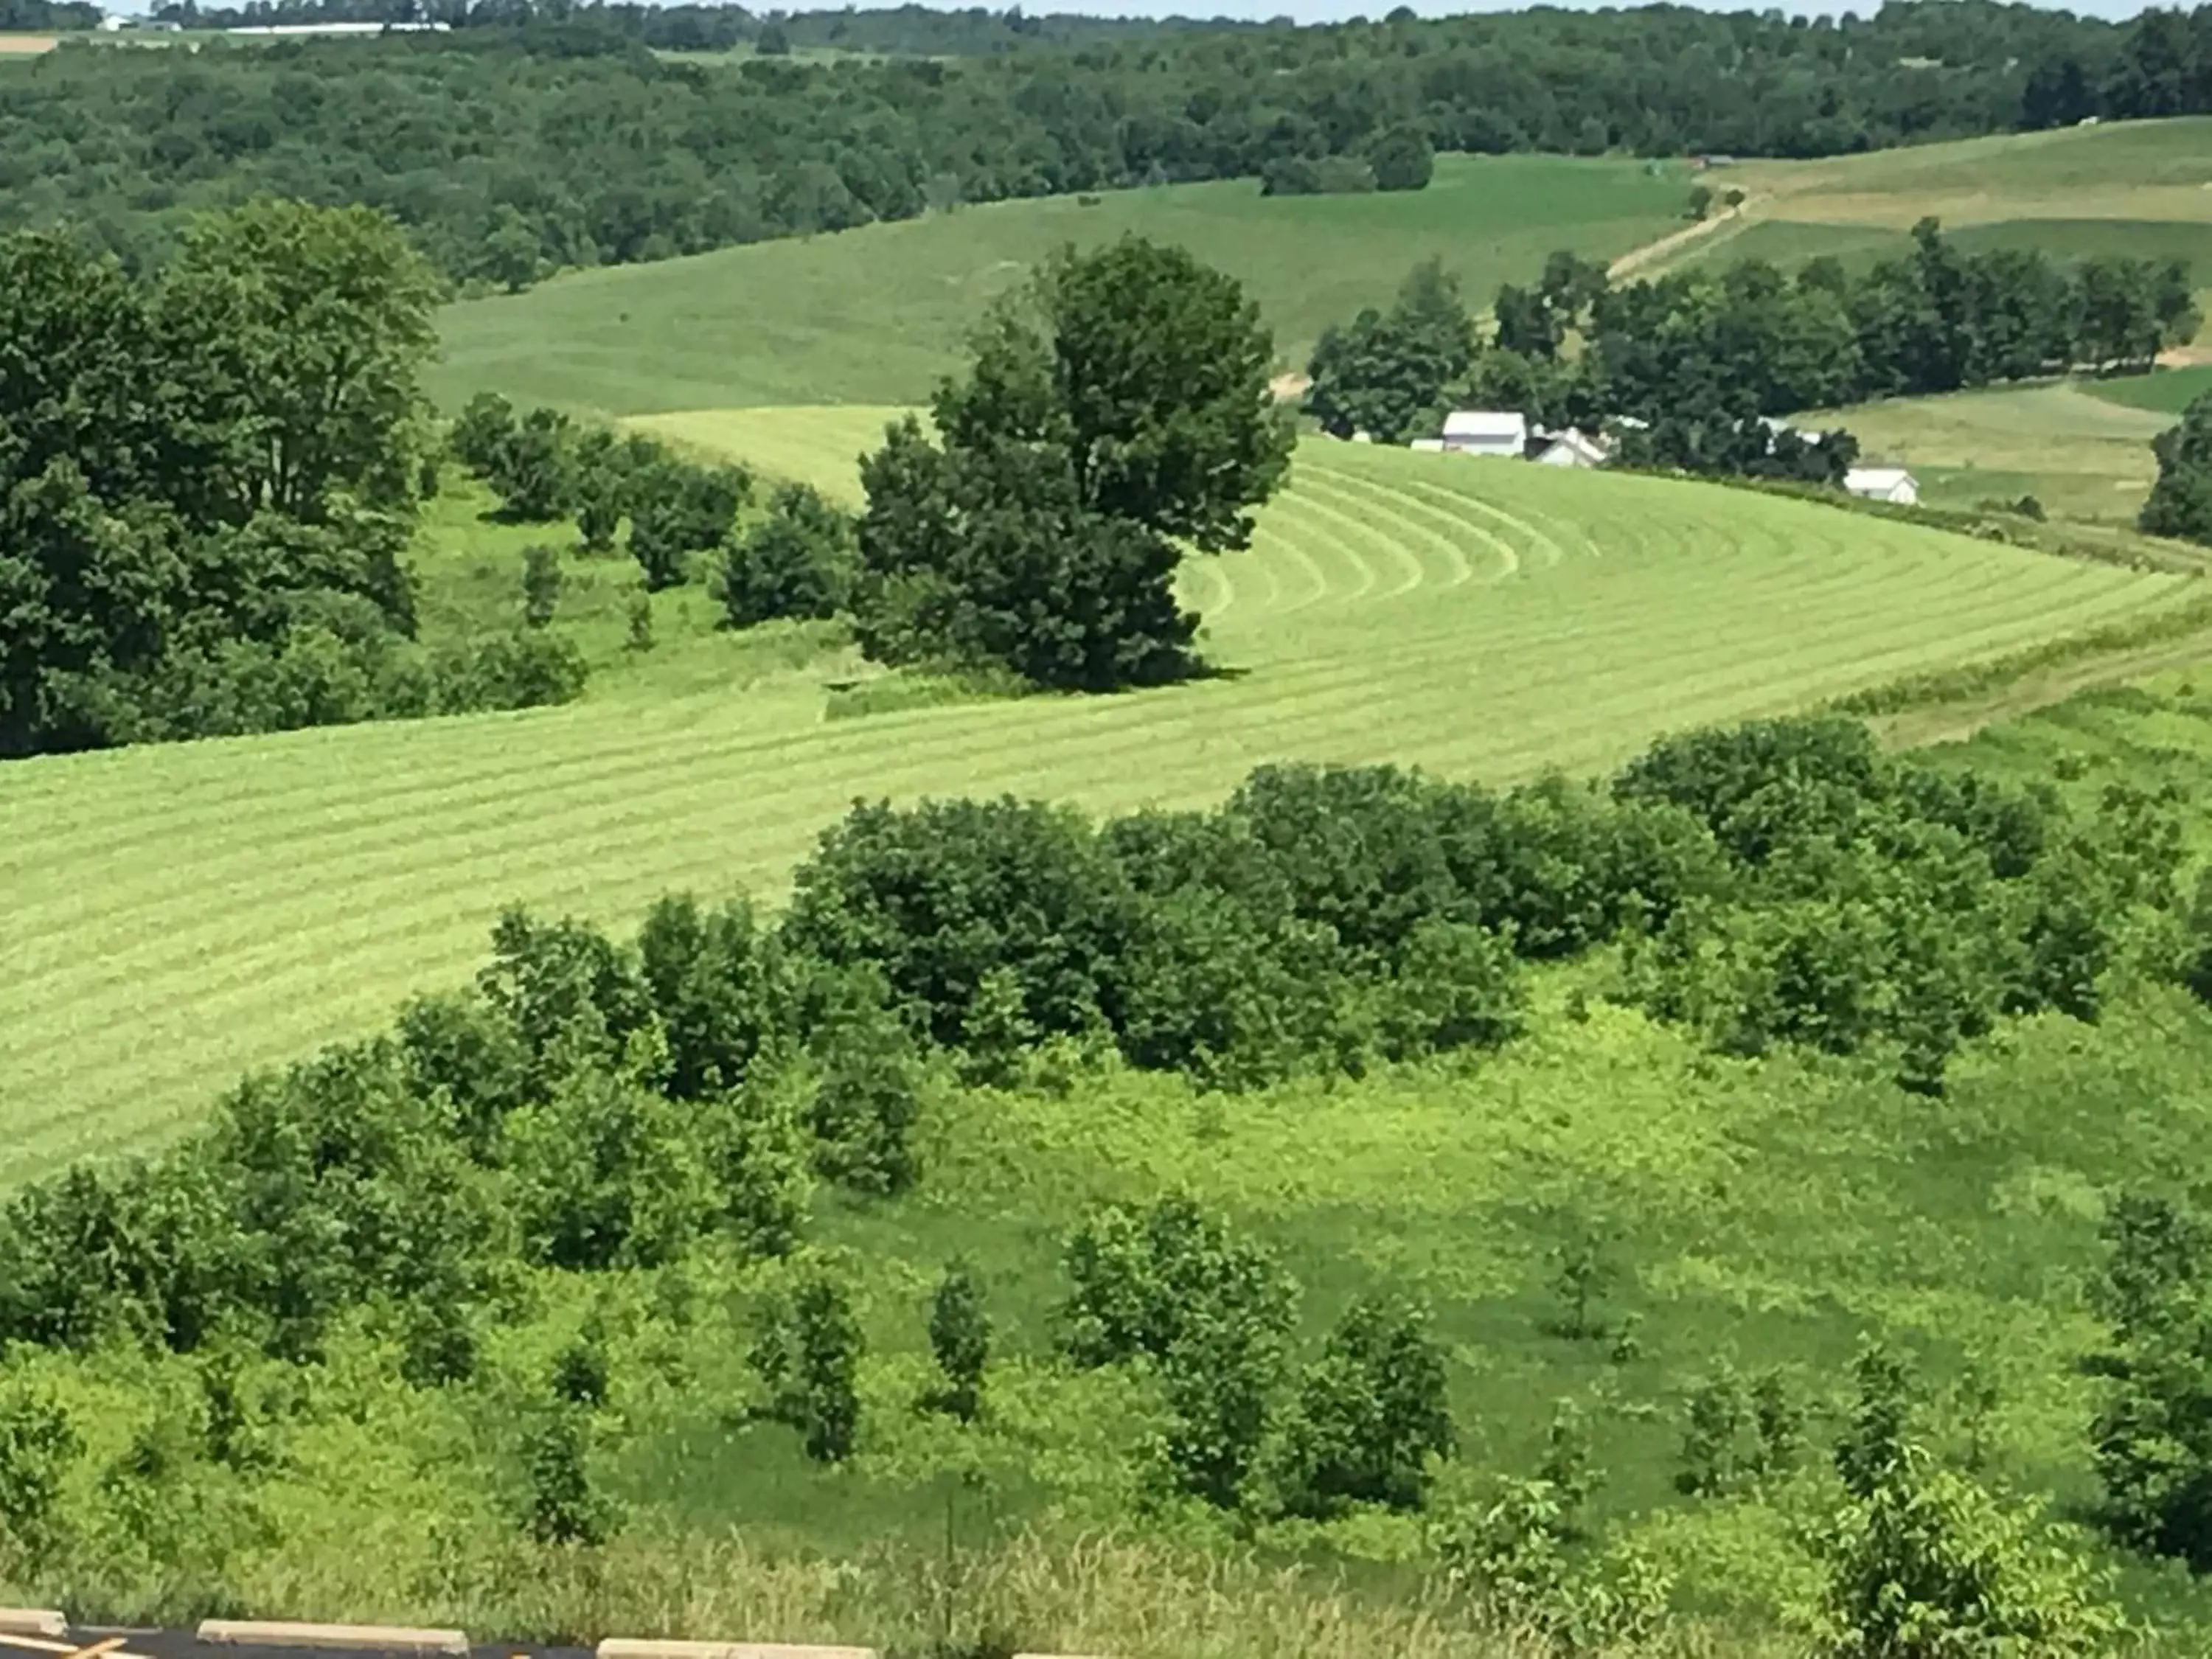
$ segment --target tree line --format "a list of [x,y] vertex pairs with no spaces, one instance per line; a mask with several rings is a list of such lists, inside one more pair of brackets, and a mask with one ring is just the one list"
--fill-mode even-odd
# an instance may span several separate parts
[[1371,307],[1325,331],[1313,356],[1306,408],[1331,434],[1398,442],[1435,433],[1450,407],[1516,410],[1545,426],[1615,431],[1626,464],[1838,482],[1856,453],[1846,433],[1802,439],[1775,430],[1770,417],[1802,410],[2074,372],[2145,372],[2164,346],[2192,337],[2201,324],[2188,263],[2096,255],[2065,269],[2036,250],[1961,251],[1929,218],[1914,228],[1912,250],[1855,273],[1831,257],[1811,260],[1792,275],[1756,258],[1615,286],[1601,265],[1563,251],[1552,255],[1536,282],[1500,288],[1486,331],[1477,329],[1454,283],[1433,260],[1410,274],[1388,311]]
[[[786,1425],[817,1462],[850,1458],[868,1431],[852,1271],[806,1242],[815,1183],[893,1199],[922,1175],[920,1121],[939,1089],[1063,1087],[1097,1066],[1163,1066],[1231,1090],[1312,1070],[1337,1073],[1510,1042],[1523,1020],[1518,965],[1613,947],[1619,969],[1592,984],[1739,1054],[1779,1045],[1885,1056],[1906,1086],[1940,1093],[1944,1055],[2008,1012],[2091,1018],[2121,975],[2166,975],[2212,999],[2212,890],[2181,900],[2178,829],[2165,805],[2116,792],[2083,814],[2040,792],[1883,754],[1854,723],[1808,719],[1667,738],[1597,787],[1552,780],[1502,794],[1384,768],[1268,767],[1214,811],[1091,820],[1017,799],[861,805],[823,836],[781,920],[678,896],[655,904],[633,939],[512,911],[471,990],[410,1001],[384,1034],[240,1084],[201,1131],[149,1159],[73,1168],[9,1196],[0,1235],[0,1340],[108,1362],[119,1346],[185,1357],[197,1450],[126,1455],[125,1486],[199,1456],[252,1478],[283,1419],[281,1393],[241,1387],[242,1355],[312,1366],[351,1334],[371,1337],[401,1388],[469,1387],[500,1328],[537,1317],[541,1287],[719,1260],[755,1269],[738,1415]],[[1438,1571],[1565,1644],[1632,1637],[1665,1609],[1666,1579],[1645,1561],[1593,1548],[1583,1509],[1600,1479],[1572,1413],[1556,1419],[1541,1466],[1473,1503],[1447,1474],[1456,1443],[1446,1355],[1418,1301],[1386,1285],[1348,1299],[1319,1340],[1298,1340],[1300,1288],[1273,1248],[1215,1210],[1176,1196],[1094,1209],[1064,1236],[1051,1352],[1073,1371],[1119,1368],[1158,1406],[1161,1492],[1250,1522],[1433,1510]],[[1930,1458],[1906,1368],[1878,1347],[1862,1353],[1841,1437],[1817,1621],[1839,1655],[1898,1619],[2072,1652],[2111,1634],[2092,1584],[1972,1479]],[[2200,1561],[2199,1494],[2212,1478],[2201,1336],[2211,1231],[2189,1199],[2143,1194],[2112,1211],[2097,1458],[2116,1537]],[[616,1360],[595,1314],[544,1365],[514,1431],[519,1528],[552,1546],[592,1545],[623,1521],[592,1462]],[[1805,1402],[1783,1378],[1718,1369],[1688,1399],[1676,1485],[1689,1499],[1719,1501],[1787,1476],[1806,1454]],[[56,1497],[81,1444],[58,1401],[0,1370],[0,1552],[25,1579],[67,1568],[70,1523]],[[933,1362],[915,1406],[988,1428],[996,1346],[985,1285],[955,1261],[921,1309]],[[1632,1358],[1633,1334],[1602,1317],[1602,1263],[1576,1249],[1559,1257],[1550,1336]]]
[[263,202],[195,221],[173,261],[145,282],[64,233],[17,232],[0,242],[0,756],[563,700],[576,694],[584,672],[571,647],[548,637],[495,637],[434,653],[415,644],[415,588],[404,556],[421,496],[437,486],[421,371],[432,352],[438,280],[393,222],[368,210]]
[[1905,4],[1838,21],[1676,9],[1583,16],[1544,10],[1424,21],[1401,9],[1382,21],[1314,27],[1058,25],[1041,40],[1027,19],[957,26],[979,56],[871,58],[859,53],[947,46],[907,14],[726,20],[737,37],[848,45],[854,53],[822,63],[771,54],[728,64],[659,58],[679,29],[721,29],[707,9],[547,7],[501,1],[451,14],[465,26],[449,35],[120,54],[65,48],[0,82],[0,224],[81,218],[136,264],[158,264],[186,213],[264,192],[390,210],[448,276],[517,288],[556,268],[643,260],[1006,198],[1206,179],[1268,177],[1278,189],[1421,175],[1425,151],[1820,155],[2083,118],[2179,114],[2212,109],[2212,9],[2148,12],[2124,25],[1988,4]]

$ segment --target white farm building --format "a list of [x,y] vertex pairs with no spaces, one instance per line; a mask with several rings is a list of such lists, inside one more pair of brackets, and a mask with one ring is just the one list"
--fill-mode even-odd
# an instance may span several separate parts
[[1538,465],[1575,469],[1594,469],[1603,465],[1609,458],[1610,446],[1601,439],[1572,428],[1541,437],[1540,446],[1531,458]]
[[1442,429],[1442,448],[1448,453],[1517,459],[1525,456],[1530,430],[1525,416],[1516,412],[1471,410],[1459,410],[1447,415]]
[[1843,488],[1850,495],[1871,500],[1905,505],[1917,505],[1918,499],[1917,483],[1912,474],[1905,469],[1886,467],[1855,467],[1846,471]]

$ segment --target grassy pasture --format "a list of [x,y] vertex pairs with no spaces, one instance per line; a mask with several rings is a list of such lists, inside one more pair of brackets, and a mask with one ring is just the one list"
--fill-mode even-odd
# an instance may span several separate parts
[[1485,302],[1500,282],[1534,276],[1547,252],[1562,246],[1609,258],[1678,225],[1689,181],[1679,168],[1655,178],[1639,162],[1533,156],[1445,157],[1428,190],[1407,193],[1267,199],[1250,180],[1108,192],[1087,208],[1073,197],[994,204],[833,235],[760,244],[678,260],[565,275],[519,296],[473,300],[447,309],[442,327],[447,356],[434,389],[450,404],[485,386],[519,398],[623,415],[715,406],[915,403],[958,362],[962,340],[987,304],[1054,246],[1134,233],[1182,244],[1243,281],[1274,330],[1283,362],[1302,367],[1322,327],[1386,298],[1413,264],[1435,254],[1462,276],[1471,299]]
[[1773,196],[1764,216],[1797,223],[1907,228],[1921,217],[1934,214],[1953,227],[2029,220],[2111,221],[2192,224],[2212,222],[2212,118],[2188,118],[1988,137],[1804,162],[1756,162],[1729,170],[1727,180]]
[[2010,499],[2033,493],[2054,515],[2095,522],[2131,523],[2156,473],[2149,441],[2172,422],[2170,417],[2072,383],[1976,391],[1937,397],[1891,400],[1804,416],[1808,426],[1830,420],[1856,434],[1869,460],[1911,465],[1922,483],[1923,500],[1936,506],[1970,506],[1990,497]]
[[[468,972],[496,911],[507,901],[626,922],[671,887],[775,892],[820,828],[860,796],[1015,791],[1109,809],[1209,800],[1264,760],[1397,761],[1495,780],[1612,765],[1663,729],[1793,708],[1914,671],[1995,654],[2177,602],[2191,586],[1710,486],[1310,444],[1250,551],[1194,564],[1185,580],[1222,678],[1114,700],[1042,697],[825,720],[818,639],[713,634],[697,591],[672,596],[689,622],[568,709],[330,730],[30,761],[0,770],[0,878],[10,896],[10,950],[0,962],[0,1180],[48,1170],[76,1153],[158,1140],[240,1074],[380,1021],[401,997]],[[872,436],[884,411],[852,410],[842,441],[847,456]],[[604,652],[620,653],[606,595]]]
[[2193,401],[2212,389],[2212,365],[2201,364],[2152,374],[2094,384],[2086,388],[2100,399],[2158,414],[2178,416]]

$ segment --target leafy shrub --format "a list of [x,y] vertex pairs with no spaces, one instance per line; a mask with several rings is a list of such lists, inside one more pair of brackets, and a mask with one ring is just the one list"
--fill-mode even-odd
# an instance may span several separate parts
[[573,478],[570,453],[574,434],[568,416],[549,408],[534,408],[502,434],[489,455],[482,476],[501,499],[501,516],[519,523],[546,523],[565,517],[569,510]]
[[448,429],[447,448],[461,465],[479,476],[489,475],[517,428],[516,416],[511,402],[495,392],[482,391],[473,394]]
[[594,1483],[589,1468],[590,1418],[584,1409],[564,1402],[550,1407],[525,1440],[525,1456],[532,1496],[527,1530],[542,1544],[594,1546],[603,1543],[618,1529],[622,1519],[619,1506]]
[[2212,1563],[2212,1298],[2207,1298],[2208,1268],[2212,1268],[2212,1233],[2196,1206],[2151,1193],[2121,1194],[2110,1207],[2103,1230],[2107,1256],[2092,1297],[2109,1331],[2109,1344],[2092,1362],[2106,1383],[2094,1426],[2094,1457],[2105,1492],[2105,1524],[2119,1540],[2135,1548],[2182,1558],[2200,1571]]
[[793,1018],[793,990],[776,938],[759,924],[748,901],[738,897],[713,912],[703,911],[691,895],[663,897],[650,911],[638,937],[639,974],[660,1024],[669,1055],[665,1090],[677,1099],[693,1099],[741,1087],[762,1061],[771,1060]]
[[617,1073],[588,1069],[559,1081],[546,1097],[512,1115],[504,1127],[504,1158],[514,1176],[517,1218],[526,1251],[535,1261],[572,1270],[600,1270],[617,1266],[649,1267],[681,1259],[717,1213],[714,1184],[681,1110],[670,1102]]
[[1170,1473],[1183,1489],[1224,1508],[1237,1504],[1260,1456],[1297,1291],[1268,1251],[1231,1237],[1224,1225],[1187,1199],[1170,1197],[1140,1212],[1111,1206],[1091,1218],[1069,1241],[1066,1264],[1073,1288],[1060,1315],[1062,1349],[1082,1367],[1147,1360],[1159,1378],[1171,1418],[1164,1449]]
[[556,611],[563,585],[563,578],[556,550],[544,544],[533,544],[525,549],[521,584],[525,626],[536,630],[549,626]]
[[56,1546],[65,1519],[59,1512],[64,1479],[82,1450],[82,1442],[65,1408],[51,1389],[27,1378],[0,1376],[0,1537],[15,1545],[29,1565],[34,1565]]
[[911,1133],[921,1106],[912,1042],[904,1027],[884,1006],[881,980],[872,969],[817,971],[805,989],[808,1052],[815,1073],[810,1117],[815,1139],[815,1165],[821,1174],[857,1192],[880,1196],[896,1194],[909,1187],[918,1173]]
[[767,1415],[799,1431],[807,1456],[819,1462],[842,1462],[854,1450],[860,1419],[856,1376],[862,1341],[843,1280],[817,1266],[801,1274],[796,1285],[768,1309],[750,1358],[768,1393]]
[[975,1272],[965,1263],[957,1261],[948,1265],[933,1295],[928,1326],[929,1345],[942,1382],[927,1399],[932,1408],[949,1413],[963,1422],[972,1422],[979,1414],[991,1343],[990,1328]]
[[1323,1518],[1355,1502],[1413,1510],[1422,1506],[1428,1483],[1426,1459],[1449,1454],[1455,1440],[1447,1404],[1444,1360],[1419,1311],[1401,1299],[1364,1297],[1355,1300],[1328,1338],[1320,1358],[1305,1369],[1284,1426],[1275,1477],[1282,1502],[1291,1512]]
[[854,522],[805,484],[780,487],[771,500],[768,514],[728,549],[721,578],[721,594],[730,625],[741,629],[778,617],[827,618],[846,607],[851,596],[855,555]]
[[720,546],[731,532],[737,513],[751,495],[751,477],[743,469],[732,466],[698,466],[664,453],[650,465],[632,475],[628,486],[631,523],[630,551],[641,568],[648,592],[675,586],[685,580],[690,556]]
[[1559,1648],[1572,1652],[1630,1645],[1649,1638],[1665,1613],[1672,1584],[1668,1577],[1632,1550],[1607,1556],[1591,1551],[1583,1509],[1603,1477],[1590,1466],[1587,1435],[1577,1410],[1563,1401],[1549,1425],[1546,1455],[1534,1477],[1500,1479],[1488,1500],[1464,1498],[1447,1508],[1432,1528],[1439,1566],[1447,1583],[1489,1605],[1502,1618],[1534,1631]]
[[927,802],[909,809],[861,804],[823,836],[813,857],[799,869],[784,933],[795,947],[833,965],[874,964],[917,1031],[948,1046],[963,1042],[971,1003],[991,969],[1007,969],[1019,984],[1022,1017],[1041,1035],[1081,1032],[1098,1024],[1132,922],[1132,898],[1123,872],[1080,816],[1063,809],[1006,798],[996,801]]

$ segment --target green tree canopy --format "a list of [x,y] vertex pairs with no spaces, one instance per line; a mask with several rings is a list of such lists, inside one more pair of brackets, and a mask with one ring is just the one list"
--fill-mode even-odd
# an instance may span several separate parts
[[1167,679],[1186,671],[1195,621],[1176,605],[1171,583],[1182,545],[1212,553],[1248,544],[1253,509],[1279,485],[1287,469],[1291,434],[1272,405],[1270,337],[1237,283],[1181,250],[1127,237],[1091,253],[1062,250],[995,311],[977,336],[971,373],[941,386],[933,400],[934,441],[909,418],[862,467],[869,503],[860,529],[861,643],[878,659],[999,665],[1038,684],[1095,690]]

